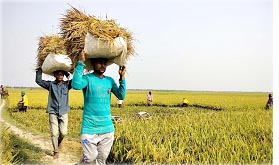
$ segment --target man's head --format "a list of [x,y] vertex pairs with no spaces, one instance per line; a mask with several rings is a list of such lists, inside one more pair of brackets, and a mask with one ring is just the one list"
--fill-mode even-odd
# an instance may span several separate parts
[[272,94],[269,94],[269,98],[272,98]]
[[65,71],[61,70],[58,70],[54,71],[54,77],[55,77],[57,81],[63,81],[64,76],[68,77],[69,75],[69,73]]
[[91,58],[91,63],[93,67],[94,72],[98,74],[103,74],[106,70],[108,59],[104,58]]

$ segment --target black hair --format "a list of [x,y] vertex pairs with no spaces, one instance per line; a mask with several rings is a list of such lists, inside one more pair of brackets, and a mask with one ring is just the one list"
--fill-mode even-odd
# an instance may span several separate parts
[[91,58],[91,62],[95,63],[95,62],[104,60],[106,64],[108,61],[108,59],[106,58]]
[[53,72],[54,76],[59,72],[62,71],[60,72],[64,72],[63,73],[67,78],[69,75],[69,73],[63,70],[57,70]]

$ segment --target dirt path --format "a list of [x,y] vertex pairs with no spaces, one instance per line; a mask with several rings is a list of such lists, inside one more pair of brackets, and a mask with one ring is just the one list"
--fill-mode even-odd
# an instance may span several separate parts
[[[40,148],[44,151],[45,154],[46,155],[41,158],[41,162],[45,164],[75,164],[79,161],[79,157],[77,157],[62,149],[62,152],[59,153],[59,158],[57,159],[53,159],[52,154],[53,154],[52,150],[53,152],[52,144],[50,138],[48,139],[46,139],[42,136],[34,134],[30,132],[25,131],[11,124],[6,121],[1,117],[0,118],[0,122],[4,125],[8,126],[12,132],[22,138],[24,138],[31,142],[33,145]],[[0,114],[5,104],[5,100],[0,100]]]

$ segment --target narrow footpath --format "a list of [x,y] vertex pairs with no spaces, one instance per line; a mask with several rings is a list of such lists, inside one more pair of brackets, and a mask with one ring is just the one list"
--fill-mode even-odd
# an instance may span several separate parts
[[[73,155],[72,156],[70,152],[66,152],[62,150],[63,151],[59,153],[59,158],[57,159],[53,159],[52,154],[53,154],[52,150],[53,152],[52,144],[50,138],[46,140],[44,137],[30,132],[25,131],[9,123],[2,118],[2,115],[0,115],[0,120],[1,124],[5,125],[10,128],[8,130],[12,132],[13,134],[17,135],[21,138],[26,139],[32,144],[37,147],[41,148],[41,149],[45,154],[41,159],[41,163],[44,164],[59,164],[63,165],[68,164],[76,164],[78,163],[80,158]],[[0,114],[5,105],[5,100],[0,99]]]

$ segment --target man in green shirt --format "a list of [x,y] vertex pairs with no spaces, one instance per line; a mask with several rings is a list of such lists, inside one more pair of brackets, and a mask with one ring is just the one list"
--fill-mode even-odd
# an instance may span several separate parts
[[81,141],[83,153],[82,162],[91,162],[96,161],[97,164],[105,164],[111,148],[114,138],[114,127],[111,118],[110,106],[111,92],[119,99],[124,100],[126,93],[126,85],[125,76],[126,68],[121,66],[118,72],[120,76],[119,83],[119,87],[112,78],[103,74],[106,70],[107,64],[108,59],[102,58],[91,58],[91,64],[93,67],[94,72],[89,74],[83,75],[84,64],[86,56],[84,50],[80,54],[80,59],[77,64],[75,70],[72,81],[72,85],[73,89],[82,90],[84,98],[84,107],[82,119],[81,134]]

